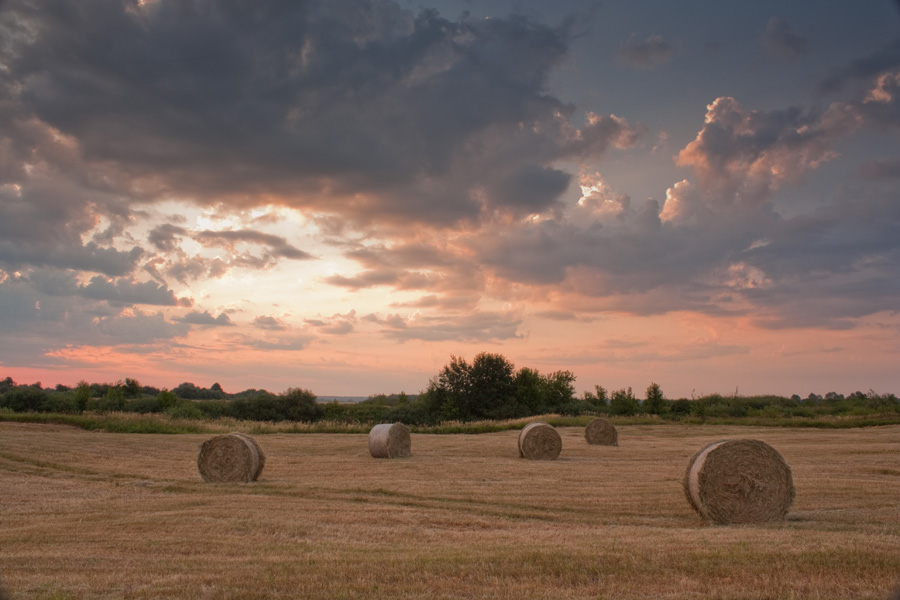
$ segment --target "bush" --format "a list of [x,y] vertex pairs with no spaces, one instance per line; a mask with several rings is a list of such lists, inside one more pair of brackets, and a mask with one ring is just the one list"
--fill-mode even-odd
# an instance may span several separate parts
[[165,409],[160,402],[158,397],[147,396],[143,396],[127,402],[125,409],[126,411],[140,413],[140,414],[157,413],[161,412]]
[[626,389],[621,389],[613,392],[610,402],[610,413],[614,415],[631,416],[637,414],[640,408],[638,400],[634,396],[630,387]]
[[677,416],[686,416],[690,414],[692,405],[690,400],[682,398],[671,402],[669,409],[670,414]]
[[198,420],[204,419],[206,416],[202,410],[192,401],[188,400],[180,400],[173,406],[166,410],[166,414],[174,418]]
[[46,400],[42,403],[41,412],[47,412],[69,414],[73,414],[79,412],[75,398],[73,393],[67,391],[59,393],[49,393]]
[[49,393],[39,387],[21,385],[13,388],[4,393],[0,400],[0,407],[5,407],[17,412],[34,412],[45,411],[44,406],[49,397]]

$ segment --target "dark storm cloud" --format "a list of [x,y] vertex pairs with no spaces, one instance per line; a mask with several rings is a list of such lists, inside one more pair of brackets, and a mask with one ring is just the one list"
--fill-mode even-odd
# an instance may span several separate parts
[[779,58],[788,59],[796,58],[807,53],[809,49],[808,40],[794,31],[788,23],[779,17],[771,17],[761,38],[761,43],[766,50]]
[[[574,127],[574,108],[546,92],[549,73],[565,59],[572,36],[567,23],[552,28],[521,17],[448,20],[429,10],[415,15],[392,2],[279,2],[273,3],[164,0],[144,3],[47,1],[36,8],[23,1],[11,0],[0,17],[5,31],[18,31],[1,46],[8,73],[4,90],[19,115],[44,123],[76,141],[75,155],[92,165],[104,165],[120,176],[109,181],[145,195],[173,193],[206,202],[254,203],[260,197],[348,216],[361,222],[383,218],[444,222],[473,218],[486,208],[523,212],[541,210],[553,205],[568,177],[550,166],[551,161],[596,154],[635,135],[626,122],[605,117]],[[169,239],[160,231],[152,243],[164,250]],[[507,184],[490,188],[499,175]]]
[[651,35],[645,39],[639,40],[637,34],[632,34],[628,39],[616,52],[616,58],[618,62],[631,67],[641,69],[647,69],[666,64],[672,60],[678,51],[677,46],[667,41],[659,34]]
[[861,80],[866,81],[884,72],[900,68],[900,39],[897,39],[870,55],[852,60],[841,66],[832,69],[827,76],[818,85],[820,92],[838,92],[848,83]]
[[96,204],[97,197],[88,197],[85,192],[71,189],[56,179],[41,179],[29,185],[8,184],[0,186],[0,264],[15,269],[27,266],[67,268],[105,274],[109,276],[121,276],[131,273],[144,251],[136,245],[129,250],[119,250],[101,245],[93,241],[82,242],[82,236],[93,228],[101,210]]

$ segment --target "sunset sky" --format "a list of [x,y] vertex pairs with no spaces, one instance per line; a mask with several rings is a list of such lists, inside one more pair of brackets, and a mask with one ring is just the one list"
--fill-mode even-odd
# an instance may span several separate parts
[[633,387],[639,397],[653,381],[671,398],[705,394],[900,392],[900,10],[895,2],[663,0],[325,0],[260,2],[256,0],[8,0],[0,3],[0,377],[49,385],[134,379],[158,387],[221,384],[225,390],[307,388],[321,397],[421,391],[453,354],[470,359],[480,352],[501,353],[518,367],[573,371],[578,389]]

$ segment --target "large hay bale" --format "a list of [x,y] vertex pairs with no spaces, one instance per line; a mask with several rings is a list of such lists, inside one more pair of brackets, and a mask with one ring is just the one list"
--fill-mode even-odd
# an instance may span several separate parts
[[402,458],[409,457],[411,452],[411,441],[409,429],[401,423],[392,424],[377,424],[370,431],[368,441],[369,450],[372,457],[377,458]]
[[523,428],[518,438],[518,445],[520,457],[532,460],[555,460],[559,455],[562,448],[562,441],[560,435],[551,425],[540,422],[533,422]]
[[585,428],[585,438],[588,444],[597,445],[617,446],[617,431],[614,425],[608,420],[604,418],[598,418],[591,421]]
[[760,523],[784,519],[795,496],[790,468],[779,453],[766,443],[756,440],[724,440],[708,444],[693,456],[688,464],[683,481],[684,491],[689,503],[704,519],[719,524]]
[[203,479],[208,482],[248,482],[257,480],[263,469],[265,462],[265,455],[256,441],[249,436],[239,433],[232,433],[213,437],[203,443],[198,458],[198,469]]

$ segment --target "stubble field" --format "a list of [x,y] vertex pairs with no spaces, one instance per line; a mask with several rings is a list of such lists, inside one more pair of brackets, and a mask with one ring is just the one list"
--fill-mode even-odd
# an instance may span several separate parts
[[[900,426],[842,430],[810,430],[716,426],[642,425],[619,426],[619,447],[587,446],[581,428],[560,428],[564,450],[557,461],[529,461],[518,458],[515,431],[474,435],[412,435],[412,458],[380,461],[369,457],[365,434],[275,434],[254,436],[268,456],[260,481],[250,484],[203,483],[195,467],[200,444],[211,435],[144,435],[89,432],[62,426],[0,423],[0,580],[11,600],[109,598],[261,599],[266,598],[573,598],[767,599],[808,598],[884,599],[900,581]],[[688,505],[680,485],[688,459],[705,443],[726,438],[757,438],[778,449],[792,469],[797,496],[787,522],[727,527],[705,525]]]

